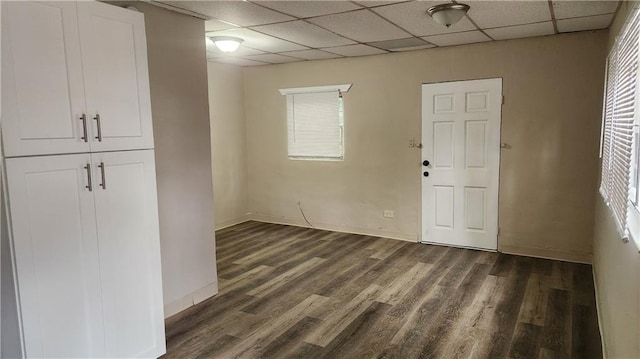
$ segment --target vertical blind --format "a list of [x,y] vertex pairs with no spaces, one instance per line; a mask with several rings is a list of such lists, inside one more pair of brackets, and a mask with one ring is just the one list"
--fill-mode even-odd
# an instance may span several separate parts
[[342,126],[340,112],[340,95],[338,90],[332,91],[308,93],[296,93],[287,95],[288,148],[288,154],[289,158],[343,159]]
[[608,57],[606,77],[606,89],[603,114],[602,163],[602,171],[600,191],[607,202],[612,211],[619,230],[623,236],[628,236],[628,216],[631,206],[631,197],[630,181],[634,144],[634,123],[636,115],[637,100],[638,70],[640,30],[640,17],[636,8],[632,13],[616,41]]

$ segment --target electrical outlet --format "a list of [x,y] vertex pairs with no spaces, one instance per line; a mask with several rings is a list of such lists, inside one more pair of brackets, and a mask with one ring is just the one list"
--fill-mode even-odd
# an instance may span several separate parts
[[394,211],[390,210],[384,210],[383,212],[383,216],[386,218],[394,218]]

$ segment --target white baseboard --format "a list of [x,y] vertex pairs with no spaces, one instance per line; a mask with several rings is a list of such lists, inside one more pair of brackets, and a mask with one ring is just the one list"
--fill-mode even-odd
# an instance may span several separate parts
[[553,249],[538,248],[514,246],[512,245],[501,245],[498,239],[498,251],[507,254],[519,255],[524,256],[556,260],[568,262],[587,264],[592,264],[592,254],[587,253],[571,252]]
[[170,303],[164,305],[164,312],[165,318],[172,316],[217,294],[218,290],[218,286],[216,281],[189,294],[177,300]]
[[242,216],[241,217],[215,224],[215,231],[219,230],[243,223],[251,220],[250,216],[251,215],[247,214]]
[[602,325],[603,321],[602,320],[599,301],[598,290],[598,286],[596,276],[596,270],[595,265],[592,265],[592,272],[595,294],[594,292],[595,298],[598,323],[601,340],[601,344],[603,359],[607,359],[607,353],[605,345],[604,334]]
[[[318,229],[344,233],[381,237],[413,242],[418,242],[417,234],[413,233],[407,233],[384,230],[354,226],[340,225],[316,222],[314,220],[313,224],[313,228]],[[254,221],[268,223],[288,225],[309,228],[311,228],[307,222],[301,219],[297,219],[257,214],[249,214],[249,219]]]

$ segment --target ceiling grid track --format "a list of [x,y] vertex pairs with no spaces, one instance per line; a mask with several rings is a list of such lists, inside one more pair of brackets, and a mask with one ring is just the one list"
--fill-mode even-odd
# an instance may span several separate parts
[[[431,45],[435,47],[437,47],[438,46],[434,44],[417,36],[401,26],[390,20],[384,17],[370,8],[367,8],[368,11],[373,14],[377,16],[383,20],[391,24],[410,35],[412,37],[404,38],[403,39],[415,38],[425,42],[425,45]],[[401,39],[395,39],[398,40],[403,40]],[[386,50],[389,51],[391,50]]]
[[[249,0],[245,0],[245,1],[284,15],[291,16],[295,17],[295,19],[284,22],[280,22],[282,23],[298,21],[303,21],[308,24],[318,27],[335,35],[356,43],[357,44],[372,46],[367,44],[340,34],[324,27],[307,20],[315,17],[298,17],[264,6],[256,1]],[[321,50],[324,49],[329,49],[333,47],[328,47],[316,48],[310,47],[310,49],[322,51],[330,53],[335,55],[344,56],[339,54],[333,53],[327,50]],[[360,8],[356,9],[350,10],[344,12],[332,13],[331,15],[341,14],[364,10],[366,8]],[[252,27],[247,27],[253,31],[260,32]],[[279,39],[286,41],[292,42],[293,41],[280,38]],[[278,38],[278,37],[261,32],[261,33]],[[383,51],[388,52],[388,50],[377,48]],[[298,44],[302,46],[309,47],[308,45]],[[260,26],[265,26],[270,24],[266,24],[264,25],[257,25]],[[362,6],[356,3],[355,3],[357,6]],[[344,46],[350,46],[349,44]],[[343,47],[341,46],[335,46],[338,47]]]
[[[316,50],[325,52],[334,55],[345,57],[339,54],[328,51],[331,47],[314,47],[296,42],[260,31],[254,27],[265,26],[275,24],[279,24],[298,21],[302,21],[308,24],[318,27],[335,35],[356,43],[357,44],[365,44],[347,37],[325,28],[319,25],[312,23],[306,20],[314,17],[299,17],[282,12],[265,6],[255,1],[244,0],[245,1],[261,7],[287,16],[294,17],[294,19],[285,21],[245,27],[248,29],[260,33],[264,35],[273,37],[281,40],[290,42],[300,46],[306,47],[310,50]],[[362,10],[362,8],[355,9],[333,14],[331,15],[353,12]],[[282,55],[294,58],[297,58],[293,56],[283,55],[287,52],[280,52],[278,53],[271,53],[273,54]],[[301,59],[304,61],[310,61],[306,59]],[[304,51],[303,49],[298,51]]]
[[622,0],[618,0],[618,3],[616,9],[614,13],[614,15],[611,20],[608,26],[608,28],[610,28],[615,20],[619,12],[622,5]]
[[554,32],[555,34],[559,34],[557,23],[557,18],[556,20],[555,12],[553,6],[552,0],[547,0],[550,13],[551,19],[553,26]]
[[468,13],[464,15],[476,28],[479,31],[487,37],[492,41],[495,41],[495,39],[484,31],[483,29],[479,27],[475,21],[470,17]]

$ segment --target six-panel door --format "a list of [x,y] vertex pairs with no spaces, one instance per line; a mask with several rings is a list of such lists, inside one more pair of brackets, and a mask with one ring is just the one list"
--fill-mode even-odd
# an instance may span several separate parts
[[50,156],[6,159],[6,165],[12,223],[16,273],[18,281],[23,333],[27,357],[42,358],[101,357],[105,355],[101,284],[93,191],[90,191],[89,168],[91,161],[89,154]]
[[153,149],[153,140],[145,32],[144,17],[141,13],[93,1],[77,2],[82,56],[86,94],[87,111],[90,115],[93,134],[91,145],[91,152],[132,149]]
[[82,116],[85,112],[83,75],[76,2],[42,2],[2,1],[2,126],[5,155],[9,157],[27,155],[73,153],[88,152],[90,148],[89,143],[84,140],[85,134]]
[[423,160],[429,161],[428,166],[422,166],[422,241],[493,250],[497,250],[498,210],[498,194],[502,89],[502,79],[487,79],[429,84],[423,85],[423,148],[422,152]]
[[152,150],[112,152],[92,154],[95,182],[95,198],[103,297],[104,303],[106,344],[108,357],[157,357],[165,353],[163,302],[161,276],[159,231],[156,192],[156,184],[154,155]]

